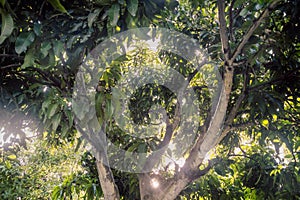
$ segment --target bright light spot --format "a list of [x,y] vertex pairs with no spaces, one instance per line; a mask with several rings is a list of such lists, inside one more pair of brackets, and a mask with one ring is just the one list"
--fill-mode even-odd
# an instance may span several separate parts
[[205,162],[209,161],[212,157],[213,152],[211,151],[206,154],[204,159],[203,162]]
[[181,169],[183,167],[185,163],[185,159],[183,158],[178,159],[180,160],[175,161],[178,165]]
[[150,49],[155,52],[157,51],[159,44],[160,39],[159,41],[159,39],[155,39],[153,42],[153,40],[149,40],[146,42],[149,46]]
[[247,114],[243,113],[241,117],[244,119],[247,118]]
[[3,130],[5,128],[1,128],[0,131],[0,148],[2,146],[4,141],[3,136],[4,135]]
[[48,88],[46,85],[43,89],[43,92],[46,92]]
[[157,179],[153,178],[151,181],[151,186],[154,188],[158,188],[160,184],[159,183]]

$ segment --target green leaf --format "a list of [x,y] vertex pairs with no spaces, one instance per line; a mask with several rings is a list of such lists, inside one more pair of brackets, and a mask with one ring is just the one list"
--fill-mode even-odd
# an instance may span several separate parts
[[23,69],[28,68],[26,67],[33,66],[35,63],[35,58],[34,53],[32,49],[29,49],[26,53],[25,57],[24,58],[24,62],[21,67]]
[[48,119],[52,118],[52,116],[56,113],[58,106],[58,104],[51,104],[49,107],[47,114],[49,115],[47,115]]
[[70,110],[66,110],[65,113],[68,119],[69,127],[72,127],[74,118],[73,115],[73,114]]
[[48,41],[46,41],[42,43],[41,46],[40,51],[42,55],[42,58],[45,58],[48,54],[48,53],[51,48],[51,43]]
[[133,16],[136,16],[136,13],[138,9],[138,0],[128,0],[128,4],[127,9],[129,13]]
[[240,16],[245,17],[248,13],[248,9],[247,8],[243,8],[241,12],[240,11]]
[[47,98],[47,99],[43,101],[42,106],[42,112],[46,112],[45,111],[51,103],[52,99],[51,98]]
[[41,34],[42,25],[39,23],[35,23],[34,25],[34,29],[33,29],[36,35],[38,36],[42,35]]
[[55,115],[54,116],[52,119],[52,130],[55,131],[56,131],[57,128],[61,121],[61,115],[62,117],[61,113],[59,113]]
[[48,0],[48,1],[53,7],[55,9],[63,13],[68,13],[64,6],[61,4],[59,0]]
[[0,9],[1,16],[2,20],[1,31],[0,40],[0,44],[2,44],[6,38],[10,36],[14,28],[14,25],[13,20],[10,14],[6,13],[3,9]]
[[113,109],[111,101],[112,100],[106,99],[105,115],[105,118],[106,120],[111,119],[113,113]]
[[240,8],[238,7],[242,6],[242,4],[246,1],[242,0],[236,0],[234,4],[234,8]]
[[10,154],[12,155],[6,156],[11,160],[15,160],[17,158],[15,154]]
[[108,16],[110,21],[110,25],[112,26],[116,26],[119,18],[120,16],[120,5],[118,4],[113,4],[111,8],[108,11]]
[[88,15],[88,27],[91,28],[93,24],[99,15],[99,13],[100,13],[102,9],[96,9]]
[[61,41],[57,40],[53,40],[52,43],[54,53],[57,57],[61,57],[60,56],[64,49],[64,45]]
[[29,46],[31,45],[35,38],[35,36],[33,32],[23,32],[17,37],[15,45],[15,50],[18,54],[22,54],[21,53],[26,51],[28,47]]
[[2,6],[3,8],[5,4],[5,0],[0,0],[0,2]]

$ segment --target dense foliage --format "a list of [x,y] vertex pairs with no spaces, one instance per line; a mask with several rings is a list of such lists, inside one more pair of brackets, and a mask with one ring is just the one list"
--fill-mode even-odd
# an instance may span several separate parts
[[[0,124],[0,187],[1,199],[10,199],[20,197],[27,199],[72,199],[76,198],[97,199],[104,194],[99,185],[96,161],[90,152],[82,147],[82,139],[75,127],[73,109],[82,109],[72,105],[72,96],[76,74],[80,65],[92,49],[107,37],[129,29],[147,26],[164,27],[181,32],[197,40],[208,53],[210,62],[216,66],[222,77],[225,73],[227,52],[222,49],[222,37],[219,18],[220,12],[216,1],[200,1],[120,0],[116,1],[104,0],[76,0],[71,3],[63,0],[25,1],[2,1],[0,7],[1,21],[0,50]],[[225,8],[230,54],[235,57],[233,64],[234,69],[233,85],[226,116],[227,133],[218,146],[212,150],[200,167],[203,174],[181,192],[177,199],[299,199],[300,177],[300,82],[300,2],[296,0],[280,0],[270,11],[270,15],[259,22],[260,17],[272,2],[268,0],[257,0],[249,1],[233,0],[226,1]],[[138,71],[139,66],[155,62],[170,66],[191,81],[191,86],[197,95],[202,109],[198,119],[205,128],[211,106],[209,92],[201,74],[194,71],[191,65],[181,57],[169,52],[153,52],[146,48],[139,48],[121,57],[109,66],[100,78],[96,98],[96,108],[98,121],[108,123],[107,134],[110,139],[121,147],[132,152],[149,152],[157,147],[164,138],[164,134],[159,134],[143,139],[131,136],[120,130],[112,117],[118,110],[112,99],[112,89],[127,71]],[[153,84],[139,88],[131,98],[129,107],[133,121],[138,124],[150,124],[155,116],[151,116],[150,111],[153,105],[160,105],[171,119],[175,120],[176,116],[175,96],[168,88]],[[112,170],[122,199],[140,199],[138,175]],[[179,171],[169,168],[158,168],[159,174],[153,172],[150,176],[167,179]],[[245,38],[255,23],[260,23],[248,40]],[[88,119],[88,113],[82,113],[82,119]],[[173,161],[174,167],[179,164]],[[243,48],[238,50],[242,43]]]

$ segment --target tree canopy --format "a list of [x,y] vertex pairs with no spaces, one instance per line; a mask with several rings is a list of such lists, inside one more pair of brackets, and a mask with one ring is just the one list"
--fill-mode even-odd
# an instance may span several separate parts
[[[76,0],[71,2],[60,0],[27,1],[1,0],[0,11],[1,16],[0,53],[0,111],[0,178],[1,199],[21,198],[26,199],[100,199],[197,199],[300,199],[300,172],[300,82],[300,2],[296,0],[254,0],[250,1],[230,0],[189,1],[137,0]],[[91,104],[76,104],[76,98],[84,93],[78,87],[79,74],[90,58],[96,58],[103,63],[99,77],[96,76]],[[110,162],[134,163],[126,168],[135,169],[140,167],[126,157],[134,153],[143,158],[143,170],[136,173],[120,170],[104,162],[109,156]],[[175,50],[171,51],[165,49],[153,50],[154,43],[143,43],[143,41],[154,41],[161,29],[171,30],[160,39],[163,44],[173,45]],[[168,79],[174,71],[180,78],[171,80],[176,91],[166,85],[163,78],[150,82],[150,78],[159,72]],[[115,151],[109,154],[103,146],[107,139],[118,148],[125,150],[124,156]],[[134,44],[134,34],[126,35],[121,44],[112,39],[133,30],[139,40]],[[119,55],[124,50],[113,51],[119,45],[125,47],[133,44],[134,48]],[[106,63],[101,60],[105,54],[118,57]],[[200,49],[207,55],[206,59],[194,53],[195,49]],[[197,55],[200,63],[193,63],[187,55]],[[142,83],[138,88],[130,87],[135,78]],[[95,120],[102,132],[97,135],[93,129]],[[120,101],[127,90],[131,93],[125,102]],[[113,45],[106,47],[104,41],[110,41]],[[98,73],[91,68],[90,77]],[[98,47],[102,52],[93,53]],[[152,70],[145,73],[145,66]],[[87,87],[90,80],[85,78]],[[182,34],[187,39],[181,41]],[[83,124],[91,129],[82,128]]]

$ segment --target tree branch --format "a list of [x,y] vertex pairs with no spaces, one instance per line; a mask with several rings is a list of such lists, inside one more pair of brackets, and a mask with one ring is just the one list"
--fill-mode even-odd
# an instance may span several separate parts
[[[232,88],[233,74],[234,68],[225,60],[225,64],[224,81],[220,92],[218,101],[213,111],[212,110],[212,115],[207,131],[198,138],[195,144],[192,148],[190,155],[187,159],[182,171],[186,171],[183,173],[187,173],[191,170],[195,170],[198,169],[208,151],[212,149],[217,143],[219,140],[227,109],[230,95]],[[229,59],[229,49],[227,32],[226,27],[224,2],[222,0],[218,0],[219,15],[220,27],[220,35],[223,47],[223,50],[225,55],[225,59]]]
[[220,163],[220,158],[214,158],[214,159],[207,161],[209,162],[207,168],[206,166],[203,170],[199,170],[198,168],[197,172],[194,172],[192,176],[193,176],[191,181],[193,181],[200,178],[201,177],[207,174],[216,164]]
[[143,171],[146,172],[148,172],[152,170],[152,169],[159,160],[164,153],[168,146],[172,138],[174,131],[178,125],[180,120],[180,115],[179,117],[180,111],[179,113],[180,107],[179,103],[177,103],[173,122],[172,124],[167,116],[166,125],[166,132],[163,139],[157,147],[157,151],[154,151],[148,158],[143,167]]
[[233,53],[232,57],[230,59],[230,63],[233,63],[236,58],[241,52],[245,45],[248,41],[250,37],[251,37],[253,33],[267,16],[268,16],[271,10],[274,9],[281,0],[274,0],[261,14],[256,20],[254,20],[252,25],[249,29],[244,35],[238,46]]
[[235,3],[235,0],[232,0],[232,1],[229,8],[229,31],[230,39],[233,43],[235,39],[234,37],[233,30],[233,14],[232,10],[233,12],[233,7]]
[[244,73],[243,75],[244,79],[243,88],[240,95],[239,96],[233,107],[230,112],[225,123],[226,125],[230,126],[232,124],[235,117],[246,95],[246,89],[248,85],[249,79],[248,67],[247,69]]
[[20,56],[16,54],[0,54],[0,57],[4,57],[17,58],[21,60],[21,59],[25,59],[24,58],[23,56]]
[[283,81],[292,76],[294,72],[300,71],[300,69],[297,68],[293,70],[286,74],[284,74],[278,78],[270,80],[271,81],[264,82],[260,84],[258,84],[248,88],[247,91],[252,92],[265,87],[276,83],[282,81]]
[[218,11],[220,27],[220,35],[222,46],[222,50],[224,54],[225,60],[225,62],[228,62],[230,57],[230,50],[229,46],[228,35],[226,23],[225,14],[225,2],[222,0],[218,0],[217,3],[218,7]]
[[2,70],[9,68],[22,66],[19,64],[11,64],[9,65],[8,65],[0,67],[1,71]]

